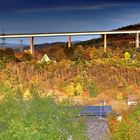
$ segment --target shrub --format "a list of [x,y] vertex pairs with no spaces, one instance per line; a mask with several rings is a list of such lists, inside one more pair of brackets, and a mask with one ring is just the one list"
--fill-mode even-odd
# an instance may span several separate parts
[[139,117],[140,113],[140,109],[138,108],[136,109],[129,114],[128,115],[126,114],[124,115],[122,120],[121,122],[117,122],[115,118],[111,117],[113,118],[109,118],[109,130],[110,130],[112,135],[110,136],[112,136],[111,139],[114,140],[139,140],[140,136],[140,129],[139,120],[137,118]]
[[89,91],[90,96],[92,97],[96,97],[97,94],[96,93],[95,88],[93,83],[91,84],[90,84],[88,89]]
[[0,60],[3,60],[4,54],[4,50],[2,49],[0,49]]
[[125,57],[126,62],[130,60],[130,53],[129,52],[125,52],[124,55],[124,59]]
[[23,53],[21,60],[22,61],[31,61],[32,59],[32,55],[28,53]]
[[118,95],[116,96],[117,100],[123,100],[123,93],[120,92],[116,94]]
[[80,83],[77,83],[75,87],[75,96],[80,95],[83,93],[84,93],[83,88]]
[[15,54],[13,49],[11,48],[6,48],[5,51],[5,55],[7,55],[14,56]]
[[73,96],[75,92],[74,84],[72,83],[71,83],[67,85],[65,90],[68,95],[69,96]]
[[15,61],[16,60],[14,50],[10,48],[7,48],[4,50],[1,49],[0,52],[0,59],[4,62],[6,63],[11,61]]
[[76,60],[83,59],[84,52],[83,47],[84,46],[76,46],[75,50],[74,51],[74,59]]
[[134,58],[136,58],[136,60],[140,60],[140,53],[138,52],[137,51],[134,55]]
[[1,59],[0,62],[0,69],[1,69],[6,67],[6,63],[4,63]]
[[96,59],[100,58],[101,52],[94,47],[92,47],[94,48],[89,51],[88,49],[89,53],[90,59]]
[[[60,104],[56,104],[52,98],[42,98],[37,95],[33,98],[30,100],[23,100],[22,96],[16,95],[10,95],[12,96],[5,97],[5,98],[0,104],[0,139],[5,140],[13,139],[25,140],[29,139],[40,140],[38,139],[45,140],[43,139],[50,140],[62,140],[67,139],[70,135],[74,140],[81,139],[79,140],[84,140],[85,139],[85,135],[84,133],[85,129],[85,125],[83,124],[83,120],[79,119],[75,119],[75,115],[80,111],[71,107],[64,107],[64,106]],[[21,92],[17,93],[21,95]]]

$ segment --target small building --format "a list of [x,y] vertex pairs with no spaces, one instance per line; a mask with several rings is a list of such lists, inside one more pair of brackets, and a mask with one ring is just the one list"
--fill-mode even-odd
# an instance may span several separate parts
[[138,103],[138,96],[134,95],[129,95],[127,98],[127,100],[128,106],[137,105]]
[[50,59],[47,54],[46,54],[42,57],[41,62],[46,62],[50,61]]
[[24,52],[26,53],[30,53],[30,49],[28,49],[26,50],[25,48]]

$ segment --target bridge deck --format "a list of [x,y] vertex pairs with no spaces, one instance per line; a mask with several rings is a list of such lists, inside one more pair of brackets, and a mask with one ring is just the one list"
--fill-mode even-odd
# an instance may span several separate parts
[[70,36],[68,35],[72,36],[76,36],[89,35],[97,35],[112,34],[131,34],[140,33],[140,30],[131,30],[129,31],[95,31],[79,32],[58,32],[54,33],[56,32],[52,33],[31,33],[15,34],[0,34],[0,38],[18,38],[23,37],[21,38],[32,37],[46,37],[61,36]]

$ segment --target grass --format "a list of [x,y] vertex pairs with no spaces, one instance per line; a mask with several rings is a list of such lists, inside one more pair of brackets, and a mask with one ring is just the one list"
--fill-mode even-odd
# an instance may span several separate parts
[[115,117],[110,117],[109,120],[109,129],[110,129],[112,136],[111,134],[111,139],[114,140],[139,140],[140,136],[140,123],[139,125],[140,119],[139,120],[140,112],[140,105],[137,105],[139,106],[134,109],[134,110],[129,113],[128,112],[123,114],[123,118],[121,122],[117,122]]

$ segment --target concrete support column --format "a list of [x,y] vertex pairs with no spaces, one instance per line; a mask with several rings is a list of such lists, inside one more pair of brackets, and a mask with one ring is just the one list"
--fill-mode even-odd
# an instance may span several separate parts
[[108,35],[104,34],[104,52],[107,52],[107,36]]
[[71,47],[71,37],[72,36],[68,35],[68,47]]
[[30,40],[30,52],[32,55],[33,57],[34,55],[34,39],[31,35]]
[[139,48],[139,33],[136,33],[136,48]]
[[20,40],[20,53],[23,53],[23,40]]

